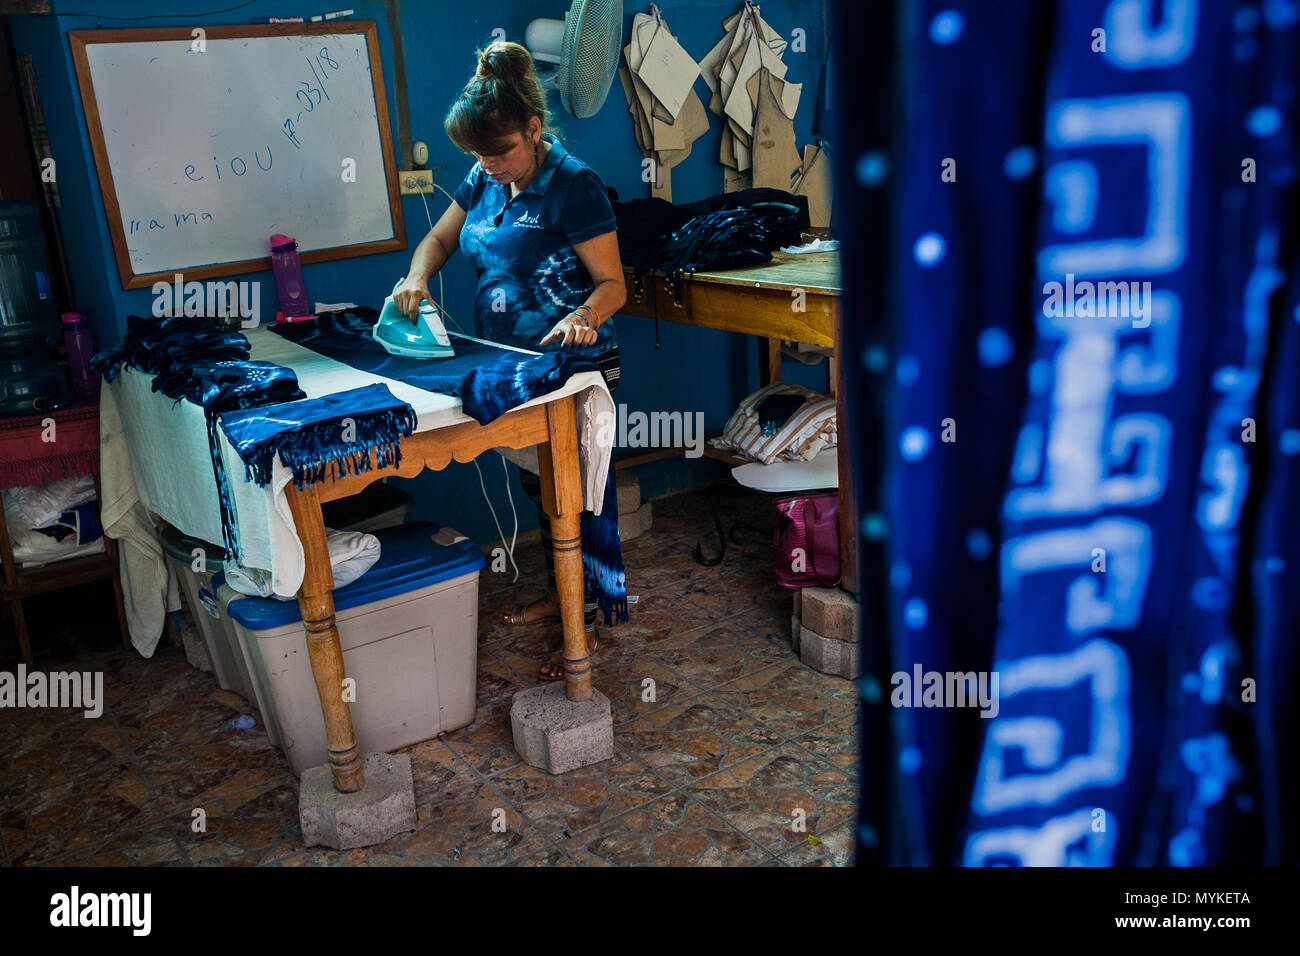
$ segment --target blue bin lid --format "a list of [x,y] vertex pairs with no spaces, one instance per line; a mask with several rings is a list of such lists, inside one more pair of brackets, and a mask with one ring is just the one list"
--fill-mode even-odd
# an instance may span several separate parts
[[[375,565],[353,583],[333,593],[336,612],[428,586],[481,569],[486,565],[486,557],[472,540],[466,539],[451,545],[441,545],[431,539],[441,528],[433,522],[414,522],[372,532],[380,540],[381,554]],[[226,611],[232,618],[250,630],[266,630],[302,621],[297,601],[283,601],[267,598],[244,597],[230,601]]]

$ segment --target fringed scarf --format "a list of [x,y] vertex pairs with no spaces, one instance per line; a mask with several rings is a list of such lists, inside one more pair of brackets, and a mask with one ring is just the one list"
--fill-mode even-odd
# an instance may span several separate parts
[[628,606],[617,516],[618,506],[614,469],[612,463],[608,471],[601,516],[597,516],[584,509],[580,516],[580,532],[586,593],[594,597],[607,626],[628,621]]
[[220,416],[220,426],[244,463],[247,479],[263,487],[270,482],[273,463],[277,453],[292,472],[298,489],[310,484],[400,464],[400,438],[413,434],[417,418],[412,406],[395,398],[385,384],[378,383],[323,397],[266,407],[227,412]]
[[[573,373],[600,370],[592,359],[563,350],[531,356],[456,337],[454,359],[422,360],[391,356],[370,336],[379,312],[365,306],[345,311],[328,313],[315,320],[275,325],[271,331],[302,346],[352,367],[429,391],[460,397],[464,412],[480,424],[487,424],[511,409],[562,387]],[[602,513],[598,516],[584,510],[581,515],[581,545],[584,557],[584,577],[588,595],[594,596],[608,626],[628,620],[626,591],[618,527],[617,499],[612,467],[607,480]]]
[[128,329],[120,345],[99,352],[91,358],[90,369],[110,383],[115,380],[123,367],[128,365],[141,371],[153,374],[168,372],[200,359],[211,362],[227,360],[240,361],[249,359],[250,349],[247,338],[240,333],[223,329],[213,319],[190,316],[151,318],[132,315],[127,317]]

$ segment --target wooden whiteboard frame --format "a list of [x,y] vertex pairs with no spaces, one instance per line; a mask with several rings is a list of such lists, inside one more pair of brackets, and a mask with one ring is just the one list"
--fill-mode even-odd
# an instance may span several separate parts
[[[156,281],[172,282],[177,271],[183,272],[188,281],[272,269],[269,250],[265,257],[146,273],[136,273],[132,268],[86,51],[88,44],[163,41],[192,42],[194,27],[68,31],[82,101],[122,287],[128,289],[151,287]],[[262,25],[203,26],[206,40],[364,33],[368,50],[380,140],[387,183],[393,238],[301,252],[301,261],[306,264],[405,249],[406,242],[383,75],[381,68],[376,21],[367,20]]]

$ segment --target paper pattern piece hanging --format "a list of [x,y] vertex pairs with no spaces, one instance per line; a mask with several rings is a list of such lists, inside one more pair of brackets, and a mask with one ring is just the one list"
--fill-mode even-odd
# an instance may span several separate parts
[[[726,120],[718,158],[724,167],[724,192],[762,185],[789,190],[801,167],[792,129],[803,84],[784,82],[787,67],[781,58],[788,44],[760,15],[760,7],[746,1],[738,12],[723,21],[724,35],[700,62],[700,71],[712,93],[708,109]],[[756,145],[755,134],[761,118],[763,128],[761,145]],[[760,119],[761,102],[770,95],[772,101]]]
[[672,201],[669,170],[690,155],[693,142],[708,130],[709,122],[705,106],[692,87],[700,72],[699,66],[671,32],[656,5],[652,4],[650,14],[638,14],[634,17],[629,42],[623,50],[625,64],[619,74],[634,122],[637,143],[644,157],[653,158],[651,186],[652,195]]
[[[723,119],[718,158],[723,167],[723,192],[730,192],[757,186],[777,188],[808,197],[812,226],[828,227],[830,216],[830,166],[824,145],[806,144],[800,152],[793,127],[804,84],[786,81],[787,67],[782,58],[788,43],[761,15],[761,7],[745,0],[738,11],[722,21],[723,35],[698,63],[678,42],[655,3],[648,14],[635,15],[619,73],[642,155],[653,160],[651,194],[672,201],[669,171],[691,154],[694,141],[709,130],[709,111]],[[709,91],[707,107],[694,90],[694,80],[702,77]]]

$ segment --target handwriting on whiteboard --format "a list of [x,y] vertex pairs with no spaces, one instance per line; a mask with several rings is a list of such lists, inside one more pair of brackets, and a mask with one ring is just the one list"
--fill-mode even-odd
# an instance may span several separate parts
[[310,80],[303,79],[299,85],[305,88],[296,90],[295,98],[303,108],[295,116],[287,117],[282,125],[282,132],[296,148],[301,148],[302,144],[299,140],[296,125],[305,113],[309,114],[330,99],[325,78],[329,71],[337,71],[341,66],[330,54],[327,47],[322,47],[314,57],[305,57],[313,77],[318,85],[313,86]]

